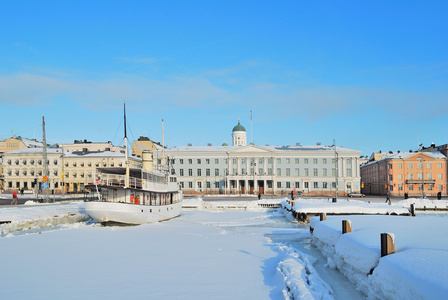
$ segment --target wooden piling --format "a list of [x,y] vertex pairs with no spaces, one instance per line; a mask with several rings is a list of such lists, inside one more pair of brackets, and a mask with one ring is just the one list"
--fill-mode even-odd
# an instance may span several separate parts
[[410,203],[410,208],[411,216],[415,216],[415,205],[413,202],[411,205]]
[[320,221],[322,221],[326,220],[326,213],[322,213],[318,214],[320,215]]
[[391,254],[395,253],[395,238],[393,234],[385,233],[381,233],[381,257]]
[[342,234],[348,233],[352,231],[351,225],[351,221],[349,220],[343,220],[342,223]]

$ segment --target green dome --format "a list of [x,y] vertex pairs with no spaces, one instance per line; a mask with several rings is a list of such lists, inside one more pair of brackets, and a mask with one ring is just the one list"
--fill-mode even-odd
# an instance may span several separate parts
[[239,120],[238,119],[238,124],[234,127],[232,132],[238,131],[242,131],[246,132],[246,129],[241,125]]
[[224,146],[228,146],[228,144],[224,141],[225,142],[221,145]]

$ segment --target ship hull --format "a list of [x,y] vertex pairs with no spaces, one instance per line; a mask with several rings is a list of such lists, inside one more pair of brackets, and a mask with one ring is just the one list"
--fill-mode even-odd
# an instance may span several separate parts
[[117,223],[133,225],[139,225],[141,224],[158,222],[168,220],[177,217],[181,214],[182,202],[172,204],[164,205],[151,206],[128,203],[107,202],[97,201],[93,201],[91,202],[85,202],[85,211],[98,223]]

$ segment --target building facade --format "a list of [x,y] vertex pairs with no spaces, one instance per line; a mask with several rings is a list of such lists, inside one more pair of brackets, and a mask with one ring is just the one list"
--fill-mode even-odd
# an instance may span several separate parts
[[294,190],[309,195],[335,195],[337,187],[338,195],[346,195],[352,192],[360,192],[360,178],[359,163],[360,151],[339,147],[318,145],[314,146],[259,146],[246,144],[247,139],[244,127],[239,122],[232,130],[233,146],[210,146],[198,146],[174,147],[166,149],[164,154],[159,150],[153,152],[155,169],[163,168],[163,155],[166,156],[167,166],[171,173],[176,175],[181,187],[186,194],[278,194],[289,193]]
[[447,159],[445,155],[438,151],[432,152],[428,151],[424,152],[420,152],[397,153],[391,154],[385,158],[379,160],[366,163],[361,166],[361,172],[362,192],[366,194],[398,196],[405,196],[405,195],[417,197],[436,196],[440,191],[441,195],[447,195]]
[[[70,152],[61,148],[47,148],[47,158],[48,166],[47,181],[50,190],[56,194],[67,193],[74,193],[83,192],[85,185],[92,183],[93,177],[98,167],[120,167],[125,166],[125,154],[121,152],[105,151],[90,152],[78,151]],[[43,179],[44,175],[43,148],[25,148],[18,150],[4,153],[2,158],[3,180],[3,188],[5,192],[9,192],[23,190],[36,193],[42,190]],[[130,156],[130,167],[141,167],[141,159],[136,157]]]

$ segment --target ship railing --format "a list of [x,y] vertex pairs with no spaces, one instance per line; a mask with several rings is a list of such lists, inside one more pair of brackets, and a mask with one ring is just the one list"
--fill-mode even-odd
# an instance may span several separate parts
[[[108,174],[102,174],[100,179],[99,180],[99,185],[114,186],[120,187],[124,187],[126,183],[126,176],[124,175]],[[133,177],[129,177],[129,188],[133,188],[140,189],[142,188],[142,180],[138,178]]]

